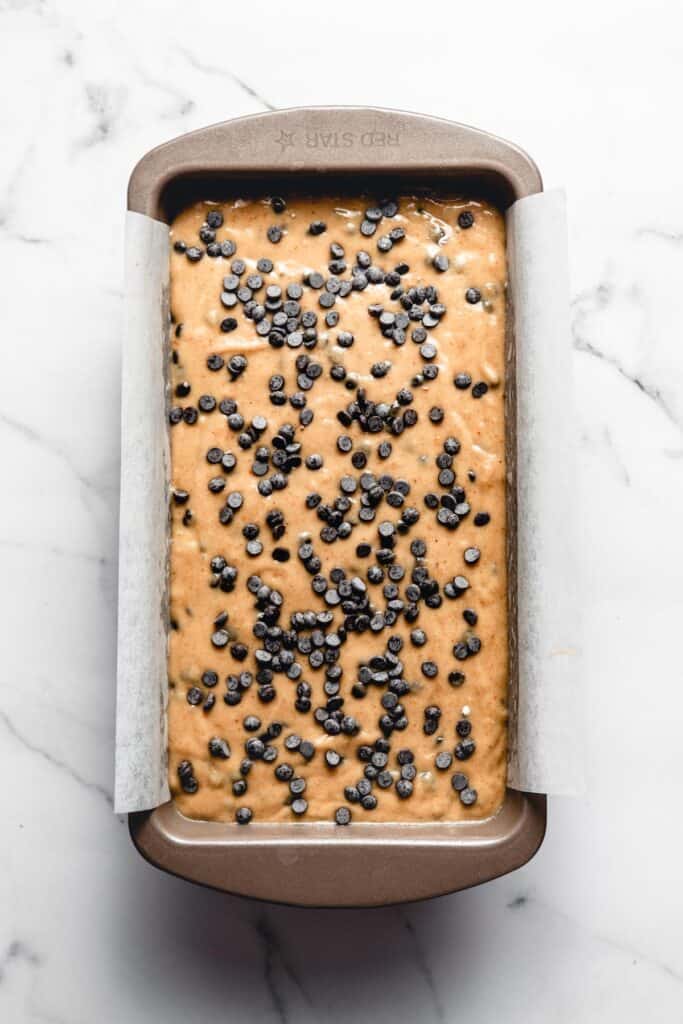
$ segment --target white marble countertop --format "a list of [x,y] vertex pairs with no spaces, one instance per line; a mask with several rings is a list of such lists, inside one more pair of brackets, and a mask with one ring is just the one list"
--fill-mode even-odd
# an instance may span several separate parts
[[[0,256],[3,276],[0,422],[5,488],[1,519],[3,676],[0,687],[0,1019],[7,1024],[232,1021],[418,1021],[593,1022],[673,1022],[683,1018],[683,891],[680,878],[681,598],[683,466],[683,208],[680,119],[683,20],[669,1],[577,2],[557,10],[533,2],[405,5],[144,2],[0,0],[2,110],[0,114]],[[586,623],[587,729],[576,734],[576,756],[585,766],[588,793],[580,800],[552,800],[546,844],[527,868],[481,888],[421,905],[375,911],[311,912],[255,904],[202,890],[153,870],[137,855],[112,807],[112,786],[123,209],[127,178],[135,161],[153,145],[198,126],[263,109],[324,102],[368,103],[429,112],[480,126],[516,141],[536,157],[548,186],[564,184],[569,196],[574,348],[580,440],[575,509],[582,526],[577,562]]]

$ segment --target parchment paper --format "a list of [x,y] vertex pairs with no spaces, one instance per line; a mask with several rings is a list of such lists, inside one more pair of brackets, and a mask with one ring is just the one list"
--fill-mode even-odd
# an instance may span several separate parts
[[[579,627],[575,586],[576,531],[572,495],[575,484],[570,426],[573,421],[568,312],[567,236],[563,193],[548,192],[517,201],[507,214],[510,293],[517,348],[518,619],[517,626],[519,682],[511,708],[508,783],[516,789],[562,794],[576,789],[576,766],[570,755],[576,730]],[[126,243],[126,316],[123,361],[121,506],[115,811],[121,813],[150,809],[168,800],[166,711],[168,488],[170,472],[166,410],[168,331],[168,226],[128,211]]]
[[168,357],[169,283],[168,226],[129,210],[126,223],[125,258],[125,318],[122,366],[122,417],[117,676],[117,708],[115,774],[115,812],[122,813],[152,808],[170,799],[166,773],[167,747],[166,700],[167,610],[168,487],[170,464],[166,410]]
[[521,199],[510,208],[507,217],[509,283],[516,341],[518,570],[517,612],[518,675],[517,706],[511,706],[508,782],[515,789],[556,794],[575,793],[580,787],[580,760],[572,756],[581,714],[579,651],[580,625],[577,586],[577,538],[576,463],[572,432],[575,423],[569,321],[569,281],[565,197],[562,191],[551,191]]

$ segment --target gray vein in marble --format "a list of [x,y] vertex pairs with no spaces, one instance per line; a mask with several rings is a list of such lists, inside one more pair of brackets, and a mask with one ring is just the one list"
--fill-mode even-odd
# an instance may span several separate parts
[[[14,939],[0,957],[0,984],[1,986],[12,965],[21,962],[27,965],[31,971],[41,968],[44,962],[42,957],[25,942]],[[34,985],[32,984],[26,1000],[25,1007],[29,1019],[49,1024],[68,1024],[66,1019],[38,1005],[35,996]]]
[[11,174],[0,203],[0,229],[6,238],[22,243],[32,245],[44,245],[53,243],[58,240],[49,237],[29,234],[24,231],[12,229],[12,211],[16,195],[22,182],[25,178],[27,170],[35,154],[36,144],[32,142],[26,147],[19,160],[13,173]]
[[603,433],[605,444],[611,455],[618,474],[622,482],[627,486],[631,486],[631,478],[627,468],[620,455],[615,444],[609,428],[605,423]]
[[616,369],[618,373],[633,384],[657,405],[671,423],[682,431],[683,426],[665,399],[659,388],[642,377],[629,372],[618,358],[597,348],[586,336],[583,329],[584,320],[594,313],[605,308],[612,299],[612,290],[609,285],[602,283],[594,288],[584,291],[572,300],[571,307],[574,312],[571,324],[571,329],[574,349],[597,358]]
[[178,50],[191,67],[200,72],[206,74],[219,76],[227,79],[233,82],[246,94],[267,109],[273,111],[277,108],[245,81],[235,74],[226,69],[221,68],[201,62],[190,52],[180,46]]
[[64,773],[81,786],[90,790],[102,796],[110,806],[113,806],[113,795],[102,785],[85,778],[69,764],[26,738],[15,726],[6,712],[0,709],[0,720],[5,726],[7,732],[25,749],[35,754]]
[[0,678],[0,693],[8,691],[15,695],[17,684],[23,697],[30,694],[38,707],[50,709],[57,715],[94,735],[106,737],[106,742],[110,741],[111,728],[107,719],[98,714],[97,707],[93,706],[93,720],[85,718],[73,711],[69,706],[50,699],[46,696],[55,687],[55,679],[40,674],[27,665],[25,671],[18,670]]
[[439,996],[438,989],[428,958],[424,952],[414,925],[405,910],[398,910],[399,917],[408,936],[413,952],[413,961],[417,970],[423,979],[429,993],[433,1008],[435,1020],[441,1022],[446,1020],[445,1009]]
[[49,238],[40,236],[32,236],[19,232],[6,232],[12,240],[22,243],[32,245],[47,245],[51,244],[53,240]]
[[284,958],[282,949],[276,935],[271,926],[266,914],[262,913],[254,922],[254,927],[263,945],[264,977],[273,1006],[276,1015],[281,1024],[289,1024],[290,1016],[286,998],[281,989],[276,976],[276,962],[279,962],[287,977],[292,981],[307,1003],[311,1006],[311,1001],[294,969]]
[[10,12],[31,12],[41,14],[45,10],[46,0],[0,0],[0,14]]
[[134,72],[145,85],[156,90],[172,97],[177,103],[177,109],[168,113],[161,115],[165,118],[184,117],[191,113],[196,107],[196,102],[166,82],[154,78],[137,65],[133,65]]
[[644,227],[637,230],[636,237],[640,238],[645,237],[655,238],[660,240],[677,244],[683,242],[683,232],[677,232],[651,227]]
[[38,553],[66,559],[94,564],[101,567],[112,564],[112,560],[106,557],[76,550],[69,550],[56,545],[49,545],[28,543],[0,537],[0,547],[15,550]]
[[20,434],[28,442],[39,446],[48,451],[63,462],[78,482],[85,488],[100,498],[104,497],[102,490],[90,479],[84,476],[76,466],[67,452],[52,439],[42,434],[29,425],[4,414],[0,414],[0,425]]
[[44,707],[51,709],[56,715],[96,736],[100,736],[108,743],[110,743],[111,728],[107,719],[102,717],[98,720],[92,721],[87,720],[75,713],[69,708],[62,705],[56,702],[48,700],[44,697],[44,690],[40,695],[40,699]]
[[94,119],[94,125],[91,131],[76,142],[73,148],[76,150],[89,149],[112,138],[116,126],[125,102],[127,94],[125,87],[113,88],[107,85],[89,82],[85,84],[85,91],[88,110]]
[[276,1015],[283,1024],[288,1024],[288,1014],[285,1000],[275,979],[274,962],[278,952],[278,945],[274,935],[264,915],[255,924],[256,930],[264,946],[264,977]]
[[20,962],[24,962],[33,967],[39,967],[42,963],[42,958],[30,947],[25,943],[19,940],[13,940],[0,957],[0,984],[4,981],[6,974],[13,963]]
[[11,229],[11,212],[16,193],[25,176],[26,170],[34,155],[36,143],[31,142],[24,150],[13,172],[10,176],[3,196],[0,202],[0,229],[10,237],[15,238],[15,234]]
[[683,982],[683,972],[667,963],[644,953],[630,945],[578,921],[569,914],[550,904],[531,896],[525,895],[520,895],[507,904],[508,908],[515,909],[527,908],[528,912],[536,908],[555,916],[568,923],[578,931],[584,932],[597,942],[653,968],[660,970],[675,981]]

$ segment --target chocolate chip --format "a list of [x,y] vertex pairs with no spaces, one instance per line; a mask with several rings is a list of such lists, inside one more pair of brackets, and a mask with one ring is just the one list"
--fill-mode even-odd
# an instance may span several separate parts
[[224,759],[228,759],[231,753],[229,745],[225,739],[218,737],[213,737],[209,740],[208,747],[210,756],[215,758]]
[[455,757],[459,760],[468,760],[474,753],[476,749],[476,745],[474,740],[468,738],[462,740],[457,743],[454,749]]
[[455,772],[451,779],[452,788],[459,793],[465,790],[468,786],[469,782],[468,777],[464,774],[459,772]]

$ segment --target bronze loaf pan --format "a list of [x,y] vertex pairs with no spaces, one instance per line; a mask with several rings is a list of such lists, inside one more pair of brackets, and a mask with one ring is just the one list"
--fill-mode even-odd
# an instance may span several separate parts
[[[150,151],[136,167],[129,182],[128,208],[166,223],[190,201],[260,191],[268,193],[354,191],[405,192],[424,187],[486,195],[504,209],[517,199],[543,190],[539,172],[529,157],[513,145],[481,131],[439,119],[384,109],[345,107],[320,107],[287,110],[237,119],[192,132]],[[331,823],[253,824],[249,827],[185,819],[170,801],[154,810],[130,815],[130,832],[139,852],[156,866],[190,880],[241,895],[306,906],[372,906],[415,900],[451,892],[495,878],[528,862],[542,842],[546,821],[546,797],[509,790],[497,816],[479,823],[389,824],[356,823],[344,830]],[[510,483],[508,487],[510,590],[511,705],[516,697],[515,619],[517,584],[515,568],[516,519],[514,446],[515,430],[514,387],[508,387],[507,429]],[[508,347],[511,381],[514,373],[514,338],[510,329]]]

